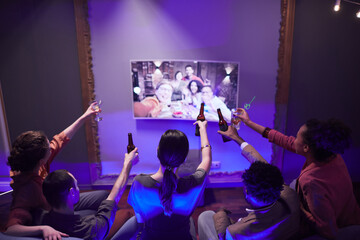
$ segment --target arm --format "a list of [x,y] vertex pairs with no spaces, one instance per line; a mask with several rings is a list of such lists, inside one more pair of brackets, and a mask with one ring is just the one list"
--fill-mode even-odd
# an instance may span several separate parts
[[197,124],[199,125],[199,129],[201,141],[201,147],[202,161],[198,167],[197,169],[201,168],[205,170],[208,173],[210,170],[211,165],[212,161],[211,147],[208,139],[207,132],[207,121],[197,121],[193,124]]
[[58,240],[56,239],[62,240],[61,236],[68,237],[68,235],[64,233],[58,231],[49,226],[44,225],[38,226],[26,226],[17,224],[9,227],[7,229],[5,233],[6,234],[14,236],[37,236],[42,235],[45,240],[50,239]]
[[242,146],[242,155],[251,163],[258,161],[267,162],[258,152],[254,147],[249,144],[248,144],[239,136],[237,131],[233,126],[229,126],[227,131],[223,132],[224,131],[218,131],[218,133],[227,137],[233,140],[240,146]]
[[264,130],[265,132],[265,127],[256,123],[252,122],[249,117],[248,113],[242,108],[238,108],[237,111],[238,112],[242,113],[237,115],[245,124],[246,125],[252,129],[260,134],[263,134]]
[[124,165],[123,166],[121,173],[117,179],[107,199],[108,200],[114,200],[117,204],[121,197],[125,189],[129,174],[133,164],[133,161],[135,164],[138,156],[137,149],[136,147],[134,150],[129,153],[125,153]]
[[93,109],[94,105],[98,104],[95,102],[93,102],[88,108],[83,115],[82,115],[73,123],[69,126],[63,131],[68,138],[71,139],[74,135],[84,123],[85,121],[93,115],[102,110],[99,110],[97,111]]

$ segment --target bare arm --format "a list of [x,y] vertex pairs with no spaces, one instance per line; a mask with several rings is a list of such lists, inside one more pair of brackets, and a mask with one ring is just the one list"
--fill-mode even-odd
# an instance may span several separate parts
[[200,168],[204,169],[207,173],[211,170],[210,169],[212,162],[212,156],[211,149],[207,134],[207,121],[198,121],[194,124],[198,124],[199,125],[199,129],[201,141],[201,147],[202,161],[198,167],[198,169]]
[[[267,162],[258,152],[254,147],[249,144],[247,144],[242,150],[242,155],[251,163],[258,161]],[[245,143],[245,140],[239,136],[237,131],[233,126],[229,126],[227,131],[223,132],[224,131],[218,131],[218,133],[227,137],[233,140],[240,146],[244,143]]]
[[94,103],[92,103],[84,113],[74,122],[63,131],[66,135],[67,137],[71,139],[75,134],[88,118],[89,118],[93,115],[102,110],[99,110],[97,111],[93,109],[93,106],[97,104],[95,101]]
[[5,233],[6,234],[14,236],[20,236],[18,237],[25,236],[37,236],[42,235],[45,240],[49,239],[60,240],[62,239],[62,236],[67,237],[68,237],[68,235],[64,233],[58,231],[49,226],[44,225],[34,226],[26,226],[17,224],[9,227],[7,229]]
[[122,170],[113,187],[107,199],[108,200],[114,200],[117,204],[119,201],[126,187],[126,185],[129,175],[130,171],[132,167],[133,163],[136,164],[138,157],[137,148],[134,149],[134,150],[129,153],[125,153],[124,165],[123,166]]

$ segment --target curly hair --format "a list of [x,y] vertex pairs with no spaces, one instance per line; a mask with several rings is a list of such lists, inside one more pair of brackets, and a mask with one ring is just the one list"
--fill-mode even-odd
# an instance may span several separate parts
[[283,189],[284,180],[282,175],[280,171],[277,167],[267,163],[257,161],[252,163],[249,169],[245,170],[242,176],[243,181],[247,191],[247,193],[257,200],[268,204],[272,203],[278,199],[280,195],[280,193]]
[[23,172],[30,171],[34,170],[37,165],[41,159],[45,157],[46,154],[49,149],[49,145],[47,136],[43,132],[39,131],[27,131],[18,136],[12,145],[11,152],[10,150],[10,155],[8,158],[8,163],[7,163],[10,167],[12,171],[18,171]]
[[173,173],[172,168],[179,167],[185,160],[187,156],[189,149],[189,144],[188,140],[186,136],[183,132],[176,130],[167,130],[162,136],[159,143],[157,154],[159,160],[162,166],[166,168],[164,173],[163,180],[160,186],[159,191],[160,198],[164,209],[164,214],[171,217],[172,211],[172,206],[171,208],[172,199],[172,195],[177,187],[177,176]]
[[309,119],[305,124],[307,129],[303,132],[302,136],[304,140],[304,143],[308,145],[314,157],[317,161],[322,162],[326,161],[337,154],[343,154],[345,149],[349,147],[351,143],[351,130],[344,123],[339,120],[335,119],[330,119],[326,121],[322,121],[315,119]]

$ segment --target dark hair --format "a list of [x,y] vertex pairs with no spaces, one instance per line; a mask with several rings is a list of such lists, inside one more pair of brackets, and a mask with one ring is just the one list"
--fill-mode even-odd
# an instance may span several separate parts
[[339,120],[335,119],[330,119],[326,121],[322,121],[315,119],[309,119],[305,124],[307,129],[303,132],[302,136],[305,144],[309,145],[310,150],[316,160],[320,162],[323,162],[327,160],[331,157],[337,154],[343,154],[345,149],[349,147],[351,143],[351,130],[344,123]]
[[46,199],[50,205],[54,208],[59,208],[66,205],[66,199],[69,192],[70,188],[75,188],[75,184],[74,179],[69,173],[67,170],[61,169],[62,170],[57,170],[50,173],[45,179],[42,186],[43,193]]
[[257,161],[252,163],[250,167],[244,172],[242,176],[244,184],[247,190],[247,193],[259,201],[270,204],[276,201],[279,197],[280,193],[283,189],[284,180],[282,175],[280,171],[277,167],[270,164],[263,162]]
[[157,152],[157,156],[161,164],[165,169],[163,180],[160,186],[159,191],[160,198],[164,209],[164,214],[168,216],[172,215],[172,209],[171,205],[172,201],[172,193],[176,190],[177,184],[177,176],[173,173],[172,168],[178,167],[184,162],[189,150],[189,144],[188,140],[186,136],[183,132],[176,130],[167,130],[162,136],[160,140]]
[[197,92],[201,92],[201,90],[203,87],[203,85],[200,81],[196,80],[191,80],[188,85],[187,87],[190,91],[191,95],[192,94],[191,90],[191,86],[192,82],[195,82],[198,88]]
[[10,167],[12,171],[19,171],[24,172],[29,171],[33,171],[36,167],[40,160],[44,158],[46,154],[49,149],[48,140],[47,136],[41,131],[27,131],[18,136],[14,142],[13,142],[9,157],[8,158],[8,163],[7,163]]
[[192,67],[190,68],[194,69],[192,65],[189,64],[185,66],[185,69],[189,67]]
[[176,78],[177,74],[182,73],[181,71],[177,71],[174,75],[174,79],[176,80]]

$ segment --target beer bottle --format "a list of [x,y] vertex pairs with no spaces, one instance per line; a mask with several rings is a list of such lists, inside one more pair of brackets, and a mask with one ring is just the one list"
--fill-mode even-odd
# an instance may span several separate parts
[[133,144],[132,133],[128,133],[128,142],[127,149],[127,153],[129,153],[133,150],[135,149],[135,145]]
[[[220,130],[225,132],[226,131],[228,130],[228,126],[222,115],[220,108],[217,109],[217,110],[219,118],[219,124],[218,122]],[[232,140],[222,135],[223,142],[227,142]]]
[[[204,121],[205,121],[204,110],[204,103],[201,103],[200,111],[198,117],[197,115],[197,120]],[[195,136],[200,136],[199,127],[196,123],[196,127]]]

